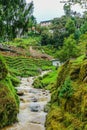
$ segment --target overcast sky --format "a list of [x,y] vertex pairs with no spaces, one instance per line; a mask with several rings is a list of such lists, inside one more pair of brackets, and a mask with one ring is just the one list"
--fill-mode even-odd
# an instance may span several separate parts
[[[50,20],[56,17],[59,17],[64,14],[63,7],[62,5],[64,4],[60,4],[59,0],[33,0],[34,4],[34,16],[35,16],[37,21],[40,22],[41,21]],[[33,1],[31,0],[25,0],[28,2]]]
[[[33,0],[34,3],[34,13],[33,13],[36,18],[37,22],[45,21],[46,20],[50,20],[56,17],[59,17],[63,15],[64,13],[63,8],[63,4],[59,2],[61,1],[59,0]],[[77,6],[75,7],[74,5],[74,9],[78,11],[81,9]],[[31,2],[32,0],[26,0],[27,2]]]

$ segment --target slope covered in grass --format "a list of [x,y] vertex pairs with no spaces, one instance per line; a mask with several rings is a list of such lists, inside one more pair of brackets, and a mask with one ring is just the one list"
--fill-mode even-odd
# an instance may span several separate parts
[[55,81],[57,77],[57,70],[55,68],[53,69],[46,74],[42,76],[40,76],[35,79],[33,84],[35,88],[40,88],[47,89],[51,91],[54,83],[55,83]]
[[32,76],[40,74],[41,70],[48,70],[52,68],[52,64],[51,61],[40,59],[31,58],[19,57],[21,56],[17,57],[13,57],[9,56],[10,57],[5,56],[4,59],[5,57],[6,62],[10,69],[9,72],[11,69],[12,72],[18,76],[24,77],[28,76]]
[[52,92],[51,101],[51,107],[49,112],[47,116],[46,126],[46,130],[86,130],[87,128],[87,60],[85,56],[82,56],[78,58],[77,59],[68,61],[63,64],[58,70],[58,75],[56,85],[54,85],[54,88]]
[[17,121],[17,114],[19,110],[19,101],[18,97],[16,93],[16,91],[13,85],[14,81],[15,81],[17,80],[12,81],[11,79],[13,79],[10,77],[13,77],[9,71],[7,66],[6,65],[5,61],[1,55],[0,56],[0,128],[1,128],[16,121]]

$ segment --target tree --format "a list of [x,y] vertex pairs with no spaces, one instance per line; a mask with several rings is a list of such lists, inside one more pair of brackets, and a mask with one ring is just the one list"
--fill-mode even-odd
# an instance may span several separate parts
[[63,45],[64,37],[68,36],[67,35],[67,33],[65,27],[67,21],[67,17],[65,16],[60,17],[62,18],[57,18],[53,19],[51,29],[53,30],[53,34],[54,44],[57,48],[58,47]]
[[62,47],[58,53],[57,57],[58,57],[61,62],[63,62],[71,58],[74,58],[78,56],[79,54],[79,50],[77,46],[76,41],[74,38],[73,34],[71,35],[66,39],[65,39],[63,47]]
[[50,45],[48,44],[53,45],[53,37],[51,32],[48,31],[50,30],[44,30],[41,34],[41,45]]
[[85,34],[83,33],[87,32],[87,22],[85,22],[81,27],[80,29],[82,34]]
[[68,4],[65,3],[63,8],[66,16],[70,16],[71,14],[71,7],[70,3]]
[[75,24],[73,20],[71,19],[69,19],[66,24],[65,27],[68,32],[69,35],[75,32]]
[[0,19],[0,24],[1,22],[4,28],[4,37],[7,37],[8,39],[16,37],[20,31],[20,35],[27,31],[29,18],[30,18],[33,10],[33,2],[30,2],[28,5],[25,0],[14,0],[16,1],[10,0],[1,0],[0,3],[0,10],[1,14]]

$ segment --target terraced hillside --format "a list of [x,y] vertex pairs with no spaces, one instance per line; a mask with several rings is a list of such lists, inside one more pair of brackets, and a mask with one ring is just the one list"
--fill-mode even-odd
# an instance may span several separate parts
[[[8,67],[5,62],[4,58],[0,55],[0,130],[1,130],[1,128],[7,125],[12,124],[12,123],[17,121],[17,114],[19,111],[19,99],[16,93],[16,92],[15,88],[14,88],[17,83],[17,82],[13,82],[16,81],[18,80],[15,80],[16,78],[12,75],[11,74],[8,69]],[[14,79],[14,81],[12,80]]]
[[6,56],[4,56],[5,59],[7,64],[9,67],[9,72],[10,70],[18,76],[22,76],[23,77],[36,75],[40,73],[42,69],[43,70],[48,70],[52,68],[52,66],[51,61],[40,59],[29,58],[21,57],[22,56],[18,57]]

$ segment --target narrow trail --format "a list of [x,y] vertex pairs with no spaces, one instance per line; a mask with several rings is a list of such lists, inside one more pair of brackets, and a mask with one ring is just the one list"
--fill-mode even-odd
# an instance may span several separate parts
[[[45,126],[44,125],[46,118],[47,113],[44,112],[44,108],[48,101],[50,101],[50,94],[48,90],[38,89],[33,88],[32,84],[34,80],[34,77],[30,77],[28,78],[23,78],[21,79],[21,83],[19,87],[17,87],[17,90],[20,95],[21,95],[20,98],[20,110],[18,116],[18,123],[16,123],[8,127],[3,128],[2,130],[45,130]],[[44,74],[43,72],[42,75]],[[47,73],[46,71],[45,73]]]

